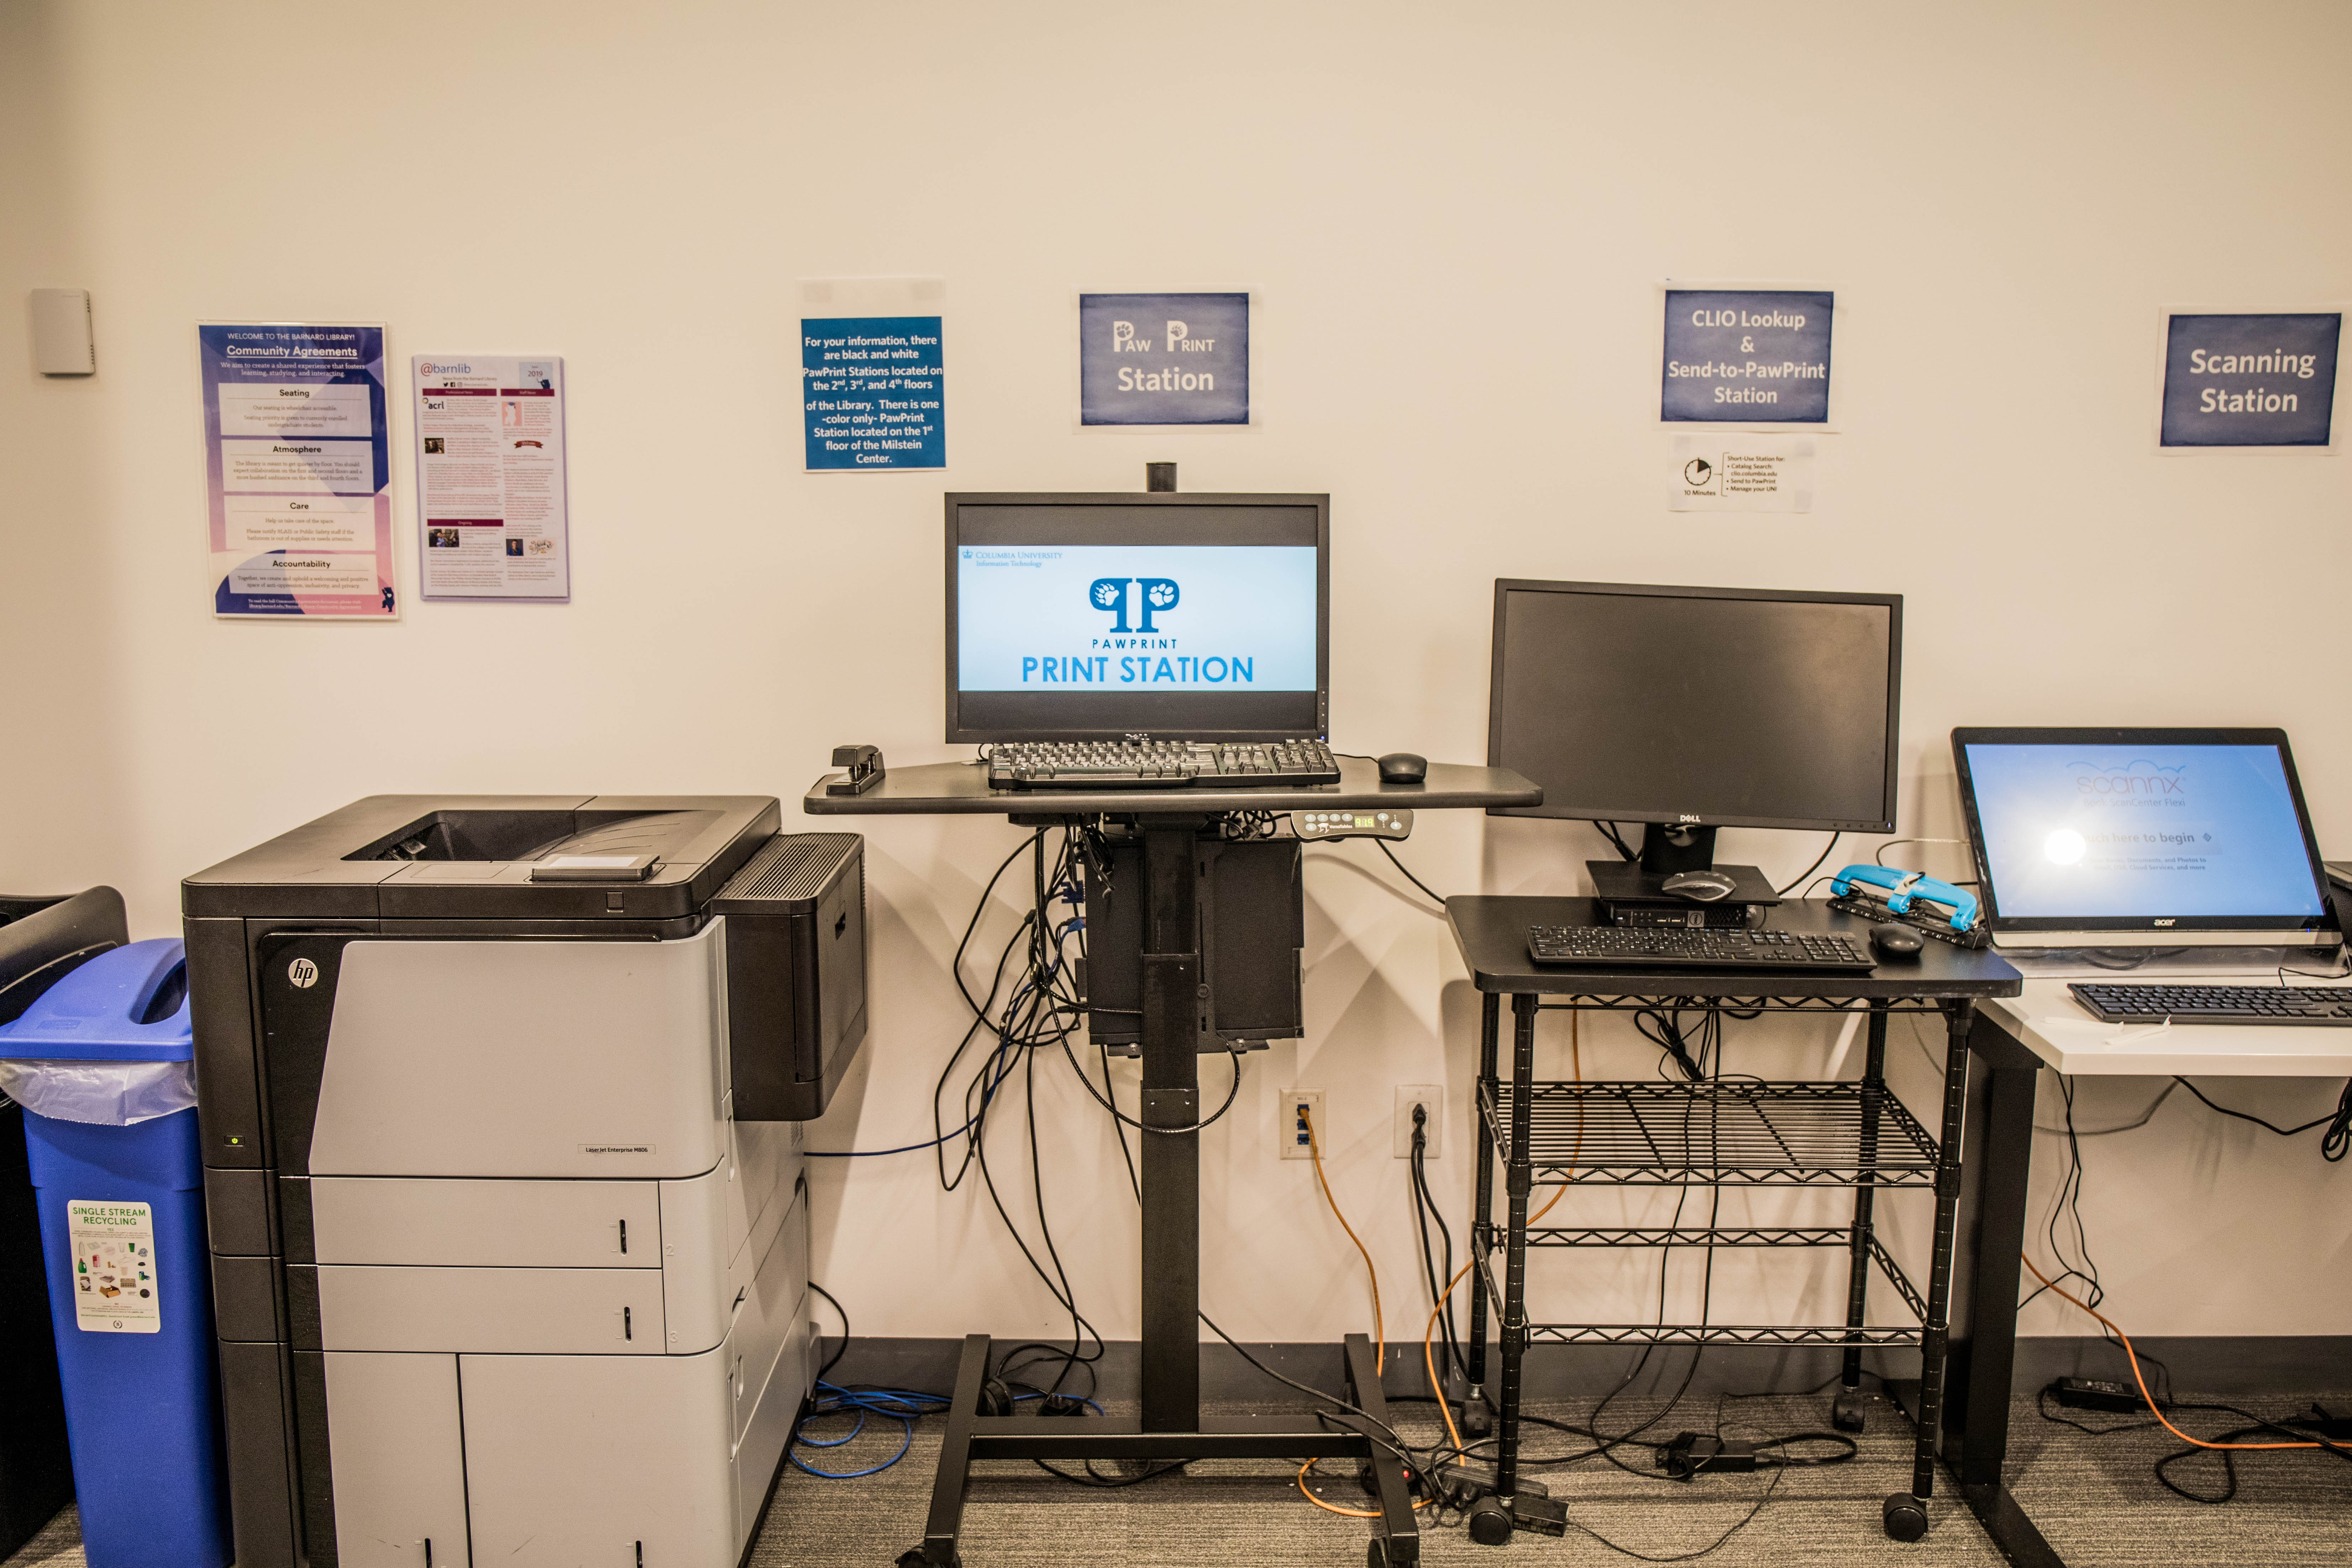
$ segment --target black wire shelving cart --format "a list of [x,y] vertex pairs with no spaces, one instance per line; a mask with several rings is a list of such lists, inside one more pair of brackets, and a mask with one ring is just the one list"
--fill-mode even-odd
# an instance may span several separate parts
[[[1886,1498],[1882,1518],[1890,1537],[1915,1542],[1927,1532],[1941,1419],[1968,1082],[1968,1040],[1979,998],[2019,994],[2019,973],[1997,955],[1930,942],[1916,960],[1858,974],[1538,967],[1527,952],[1530,926],[1591,923],[1599,915],[1592,900],[1468,897],[1448,900],[1448,917],[1482,1001],[1473,1253],[1479,1280],[1471,1303],[1467,1371],[1474,1384],[1487,1384],[1487,1322],[1495,1321],[1500,1365],[1492,1395],[1497,1431],[1496,1491],[1509,1497],[1517,1489],[1524,1359],[1530,1343],[1823,1345],[1843,1347],[1841,1416],[1856,1407],[1865,1348],[1916,1345],[1921,1352],[1912,1490]],[[1526,1295],[1530,1247],[1841,1247],[1850,1257],[1845,1320],[1826,1324],[1581,1323],[1531,1321]],[[1624,1011],[1645,1007],[1717,1009],[1728,1013],[1862,1013],[1867,1021],[1866,1056],[1859,1081],[1560,1081],[1535,1078],[1536,1021],[1541,1011]],[[1844,1225],[1530,1226],[1534,1189],[1559,1185],[1770,1187],[1852,1191],[1853,1219]],[[1935,1135],[1889,1090],[1885,1077],[1887,1019],[1895,1012],[1938,1015],[1948,1032],[1942,1104]],[[1924,1291],[1889,1252],[1874,1228],[1877,1194],[1916,1188],[1932,1195],[1936,1221]],[[1807,900],[1774,908],[1774,926],[1866,936],[1866,924]],[[1894,1325],[1869,1323],[1870,1276],[1874,1267],[1911,1320]],[[1506,995],[1514,1018],[1510,1059],[1503,1062],[1500,1019]],[[1496,1219],[1497,1171],[1503,1179],[1504,1215]]]

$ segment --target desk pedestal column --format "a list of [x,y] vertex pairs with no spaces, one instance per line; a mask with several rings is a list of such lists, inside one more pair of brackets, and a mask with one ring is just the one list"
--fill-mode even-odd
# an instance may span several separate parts
[[967,1336],[950,1410],[922,1546],[899,1557],[899,1568],[955,1568],[969,1464],[989,1458],[1158,1461],[1216,1458],[1349,1458],[1369,1467],[1378,1506],[1367,1560],[1377,1568],[1408,1568],[1418,1562],[1418,1534],[1403,1467],[1391,1447],[1378,1355],[1367,1335],[1347,1335],[1342,1349],[1348,1399],[1362,1415],[1246,1412],[1232,1420],[1206,1424],[1200,1412],[1199,1252],[1200,1051],[1223,1049],[1214,1032],[1213,981],[1203,963],[1214,918],[1213,883],[1197,845],[1213,820],[1196,816],[1144,816],[1141,1058],[1144,1125],[1139,1157],[1141,1273],[1140,1420],[982,1414],[992,1351],[988,1335]]
[[1185,1431],[1199,1426],[1199,1123],[1198,1050],[1211,1028],[1201,953],[1200,916],[1205,880],[1193,849],[1199,821],[1150,827],[1145,834],[1146,897],[1143,906],[1141,1057],[1144,1124],[1171,1131],[1141,1133],[1141,1419],[1145,1431]]

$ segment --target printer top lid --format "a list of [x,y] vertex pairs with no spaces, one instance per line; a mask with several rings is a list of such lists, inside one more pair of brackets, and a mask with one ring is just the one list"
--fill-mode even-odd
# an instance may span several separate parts
[[182,906],[186,916],[388,920],[667,921],[693,915],[782,824],[778,801],[769,796],[598,796],[380,795],[364,798],[184,880]]

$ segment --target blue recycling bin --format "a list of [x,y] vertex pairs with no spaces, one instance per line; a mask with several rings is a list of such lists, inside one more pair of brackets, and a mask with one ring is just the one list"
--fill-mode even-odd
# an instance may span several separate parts
[[75,969],[0,1033],[0,1058],[46,1064],[20,1091],[58,1351],[84,1548],[90,1568],[222,1568],[230,1561],[225,1473],[196,1111],[192,1108],[144,1114],[187,1097],[184,1079],[172,1071],[128,1073],[97,1065],[185,1063],[194,1057],[182,942],[158,939],[121,947]]

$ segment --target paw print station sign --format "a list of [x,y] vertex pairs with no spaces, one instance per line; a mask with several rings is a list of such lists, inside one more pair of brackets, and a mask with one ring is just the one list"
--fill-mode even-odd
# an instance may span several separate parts
[[1233,293],[1090,294],[1080,296],[1081,424],[1087,426],[1248,425],[1251,418],[1249,383],[1249,294]]

